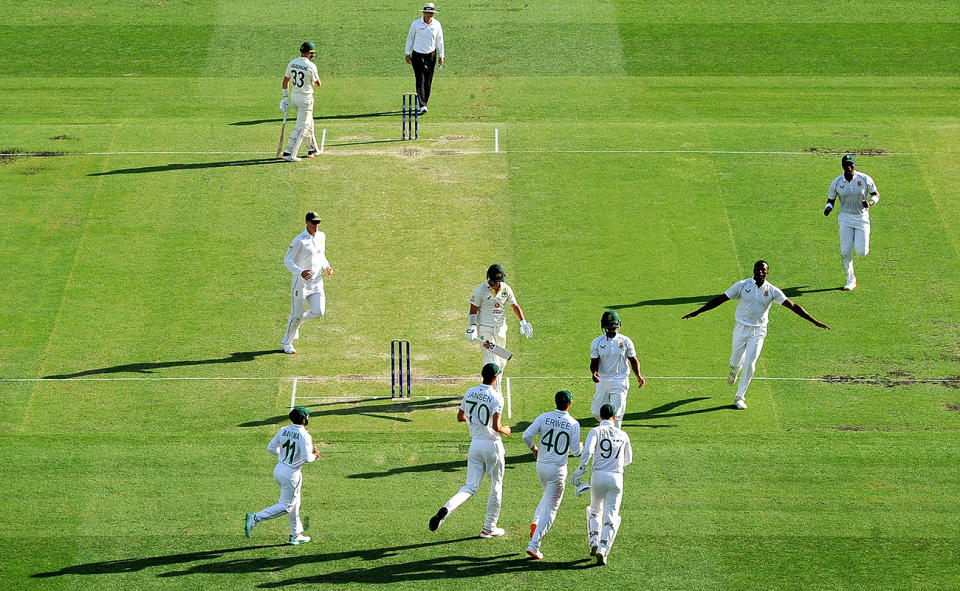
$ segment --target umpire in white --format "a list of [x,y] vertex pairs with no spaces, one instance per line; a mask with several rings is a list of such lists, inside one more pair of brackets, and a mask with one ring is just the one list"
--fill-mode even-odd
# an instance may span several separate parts
[[632,463],[632,449],[629,436],[614,425],[615,408],[610,404],[605,404],[600,409],[601,421],[598,426],[590,430],[585,440],[584,449],[579,466],[572,476],[576,482],[583,475],[592,458],[593,464],[590,485],[591,502],[587,509],[587,525],[590,554],[596,556],[598,565],[605,565],[619,528],[621,520],[619,513],[623,491],[623,468]]
[[420,104],[420,114],[427,113],[435,67],[444,65],[444,43],[442,27],[434,17],[436,11],[435,6],[432,2],[427,2],[423,7],[422,12],[423,16],[412,23],[409,30],[405,48],[405,59],[407,63],[412,65],[416,80],[416,90]]

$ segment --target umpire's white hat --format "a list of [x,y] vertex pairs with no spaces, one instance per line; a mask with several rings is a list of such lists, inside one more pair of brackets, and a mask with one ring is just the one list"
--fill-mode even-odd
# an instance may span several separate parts
[[426,2],[423,7],[422,12],[427,13],[434,13],[438,11],[436,11],[434,3],[430,2]]

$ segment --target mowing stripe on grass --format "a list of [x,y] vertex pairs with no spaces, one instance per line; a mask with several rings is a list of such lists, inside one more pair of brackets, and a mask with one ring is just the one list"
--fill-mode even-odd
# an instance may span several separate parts
[[[101,382],[124,381],[265,381],[294,381],[294,396],[299,381],[317,382],[334,381],[340,382],[363,381],[373,381],[388,382],[390,376],[273,376],[271,377],[129,377],[95,378],[82,377],[76,378],[0,378],[0,384],[7,382],[83,382],[88,381]],[[781,381],[882,384],[960,384],[960,377],[934,378],[895,378],[836,376],[812,377],[762,377],[754,376],[752,380],[769,381]],[[477,376],[456,376],[426,377],[414,377],[413,381],[422,382],[468,382],[477,381]],[[506,380],[592,380],[591,376],[552,376],[542,375],[540,376],[511,376]],[[726,380],[727,376],[643,376],[648,380]],[[298,397],[304,399],[310,397]]]

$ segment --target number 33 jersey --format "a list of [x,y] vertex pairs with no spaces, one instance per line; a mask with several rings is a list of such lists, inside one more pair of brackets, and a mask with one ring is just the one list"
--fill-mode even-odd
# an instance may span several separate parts
[[540,415],[535,420],[523,433],[523,438],[527,445],[532,448],[535,436],[540,435],[537,458],[537,464],[566,465],[568,457],[580,455],[581,451],[580,436],[580,425],[569,413],[559,410],[554,410]]
[[290,78],[289,86],[289,90],[294,93],[313,95],[315,82],[319,82],[318,70],[315,64],[305,57],[301,56],[290,61],[286,69],[285,77]]
[[615,426],[611,420],[604,420],[596,427],[590,430],[585,440],[584,451],[581,461],[581,466],[586,466],[591,456],[593,460],[593,471],[622,473],[624,467],[632,463],[632,449],[629,437],[625,432]]
[[492,386],[483,384],[470,388],[465,394],[460,409],[464,412],[472,440],[489,441],[500,441],[501,437],[493,428],[493,414],[502,414],[503,408],[503,397]]
[[278,458],[278,463],[288,466],[294,469],[298,469],[305,463],[314,461],[312,437],[302,425],[291,424],[281,428],[268,445],[268,450]]

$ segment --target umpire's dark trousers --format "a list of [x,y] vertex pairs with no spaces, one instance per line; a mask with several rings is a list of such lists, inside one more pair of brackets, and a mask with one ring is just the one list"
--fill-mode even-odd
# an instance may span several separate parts
[[426,106],[430,97],[432,81],[437,59],[436,51],[427,54],[419,53],[415,51],[411,55],[411,63],[415,73],[416,83],[416,91],[421,105]]

